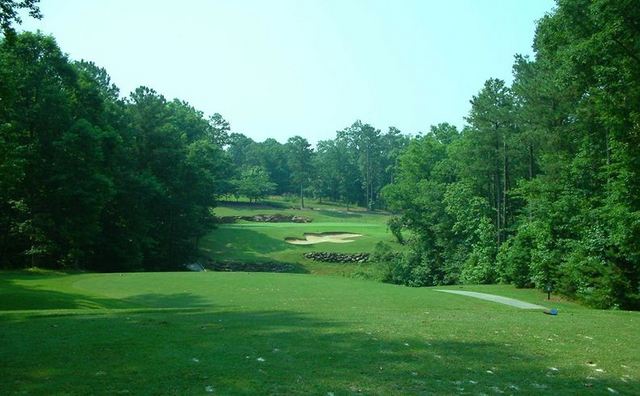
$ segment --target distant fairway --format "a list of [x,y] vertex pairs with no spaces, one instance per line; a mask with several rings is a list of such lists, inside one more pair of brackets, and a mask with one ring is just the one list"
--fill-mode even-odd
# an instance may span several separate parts
[[[286,202],[272,200],[271,204],[282,206],[278,208],[266,206],[222,206],[215,208],[215,215],[220,216],[248,216],[260,214],[278,214],[304,216],[314,220],[310,223],[263,223],[240,221],[234,224],[223,224],[203,238],[200,243],[201,253],[216,261],[261,263],[270,262],[297,264],[302,272],[326,274],[347,274],[352,272],[359,266],[352,264],[334,264],[314,262],[303,257],[304,252],[324,252],[351,253],[372,252],[376,243],[383,241],[399,250],[405,248],[396,242],[386,224],[389,215],[375,212],[370,213],[359,209],[348,211],[344,208],[311,202],[309,204],[313,209],[296,209]],[[347,243],[332,243],[298,244],[287,243],[286,238],[304,239],[304,233],[310,234],[325,233],[346,233],[362,235]]]
[[[0,272],[0,360],[1,364],[0,394],[176,394],[335,394],[516,394],[638,394],[640,390],[640,356],[636,347],[640,342],[640,314],[636,312],[590,310],[561,300],[551,303],[561,311],[557,318],[542,314],[539,310],[525,310],[478,299],[438,292],[430,288],[410,288],[340,277],[258,273],[146,273],[74,275]],[[498,294],[550,307],[544,294],[533,290],[518,290],[508,286],[478,286],[461,289]]]

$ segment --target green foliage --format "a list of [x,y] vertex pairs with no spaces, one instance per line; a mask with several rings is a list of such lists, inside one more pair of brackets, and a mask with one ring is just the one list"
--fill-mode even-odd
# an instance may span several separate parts
[[15,38],[15,32],[12,26],[12,23],[22,24],[21,18],[19,14],[21,9],[25,9],[31,18],[41,19],[42,15],[38,6],[39,0],[0,0],[0,28],[6,39],[13,41]]
[[269,176],[265,169],[257,166],[246,168],[241,172],[240,179],[236,180],[234,183],[236,187],[236,193],[249,198],[250,202],[264,198],[270,194],[275,190],[276,185],[270,181]]
[[208,211],[220,189],[217,182],[224,173],[225,157],[212,132],[215,127],[187,103],[176,100],[169,102],[151,89],[139,87],[126,102],[121,100],[106,71],[89,62],[70,63],[52,38],[41,34],[22,33],[0,43],[0,70],[11,70],[0,83],[2,102],[0,109],[0,154],[2,158],[0,169],[0,226],[3,236],[0,240],[0,255],[3,266],[41,265],[47,267],[86,268],[100,270],[116,270],[177,268],[196,253],[197,240],[213,226]]
[[490,78],[471,100],[471,109],[461,132],[447,122],[430,127],[429,132],[411,139],[392,126],[386,133],[358,120],[329,140],[319,142],[315,151],[304,137],[294,136],[284,145],[271,138],[259,143],[232,130],[220,113],[209,118],[180,99],[169,101],[153,90],[142,86],[123,101],[105,70],[88,61],[70,62],[51,37],[32,33],[15,34],[11,25],[18,22],[21,8],[40,18],[36,0],[0,0],[0,26],[5,36],[0,45],[0,266],[82,267],[99,270],[174,269],[197,253],[198,241],[213,227],[210,210],[218,196],[235,192],[256,200],[272,192],[298,195],[303,208],[305,194],[346,204],[359,204],[369,210],[384,207],[398,214],[388,226],[401,243],[403,226],[410,234],[410,253],[390,263],[389,281],[411,285],[504,282],[541,288],[552,283],[560,292],[599,307],[640,308],[640,53],[638,49],[640,9],[632,0],[560,0],[555,10],[539,21],[534,41],[535,58],[515,56],[513,84]]
[[498,274],[498,279],[502,282],[511,283],[520,288],[529,287],[533,286],[531,274],[532,252],[535,247],[535,235],[530,224],[524,223],[518,230],[517,234],[500,246],[496,259],[496,263]]
[[259,143],[251,143],[247,148],[247,154],[248,158],[247,163],[251,166],[259,166],[265,169],[273,183],[275,183],[274,193],[281,194],[291,191],[291,178],[289,164],[287,160],[287,151],[285,146],[272,138],[269,138],[264,141]]
[[403,236],[402,233],[403,226],[403,222],[402,218],[395,216],[388,219],[387,225],[389,229],[396,239],[398,243],[402,244],[406,243]]
[[291,172],[291,183],[299,188],[300,200],[300,207],[304,209],[304,192],[305,186],[310,180],[312,172],[312,150],[310,145],[306,139],[299,136],[296,136],[289,138],[286,145],[288,166]]
[[400,158],[396,180],[384,189],[385,198],[392,209],[403,213],[404,222],[415,237],[410,255],[396,269],[393,281],[408,284],[434,284],[451,281],[478,283],[500,281],[541,288],[551,284],[560,292],[599,307],[639,308],[640,272],[640,148],[638,128],[640,117],[640,83],[638,41],[640,34],[632,22],[640,10],[632,1],[601,0],[588,3],[580,0],[559,1],[557,9],[539,22],[534,43],[536,60],[516,55],[513,86],[509,87],[502,80],[488,79],[480,93],[472,98],[467,127],[459,135],[445,124],[431,130],[431,134],[414,140]]
[[495,229],[488,219],[484,218],[480,223],[475,231],[477,241],[471,245],[471,251],[464,262],[460,278],[463,283],[482,284],[494,283],[496,280],[495,266],[496,248],[494,241],[495,235]]

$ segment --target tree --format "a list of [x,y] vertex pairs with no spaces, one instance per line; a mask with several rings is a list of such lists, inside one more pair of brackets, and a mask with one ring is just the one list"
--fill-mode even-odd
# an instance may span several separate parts
[[287,143],[288,163],[291,174],[292,184],[299,186],[300,207],[304,209],[304,187],[309,181],[312,171],[312,156],[313,152],[310,145],[306,139],[299,136],[295,136],[288,139]]
[[338,132],[338,138],[346,141],[350,149],[355,155],[360,173],[360,177],[364,194],[362,202],[370,211],[375,205],[379,191],[381,187],[382,171],[382,148],[381,135],[380,131],[368,124],[364,124],[359,120],[347,128]]
[[477,186],[491,200],[495,216],[494,224],[496,232],[496,248],[505,240],[508,227],[513,214],[509,194],[513,182],[510,153],[512,149],[510,143],[515,132],[515,123],[513,117],[513,99],[509,89],[502,80],[488,79],[480,93],[471,100],[472,107],[469,115],[466,120],[471,124],[465,137],[471,141],[467,147],[471,152],[465,154],[474,163],[468,168],[476,170],[476,178],[481,183]]
[[262,142],[253,142],[246,148],[247,162],[247,166],[260,166],[267,172],[270,178],[276,185],[274,192],[277,194],[283,194],[290,191],[290,171],[288,165],[286,147],[273,138],[269,138]]
[[335,140],[327,140],[323,141],[319,141],[316,148],[316,153],[313,159],[314,164],[315,174],[313,185],[315,193],[320,199],[326,197],[336,202],[342,199],[342,184],[344,179],[342,173],[342,169],[341,162],[345,160]]
[[230,126],[229,122],[224,119],[219,113],[214,113],[214,115],[209,118],[209,123],[211,127],[210,132],[209,131],[211,141],[222,148],[228,144],[229,144],[229,140]]
[[[74,99],[79,90],[76,73],[58,47],[54,39],[40,34],[24,33],[14,37],[12,41],[3,40],[0,45],[0,60],[3,64],[0,69],[11,71],[1,83],[2,101],[0,119],[5,135],[3,152],[7,155],[5,169],[7,178],[6,189],[0,193],[5,200],[2,206],[8,221],[3,225],[12,237],[5,242],[11,244],[14,252],[26,256],[31,264],[38,264],[40,260],[50,259],[56,262],[67,253],[62,246],[70,242],[65,231],[58,228],[56,222],[65,218],[64,211],[73,209],[74,202],[64,202],[62,207],[54,206],[51,198],[59,171],[74,172],[72,167],[58,170],[55,165],[58,161],[56,145],[66,133],[71,133],[75,123],[74,114],[77,108]],[[90,151],[95,149],[88,144],[97,142],[91,139],[84,148]],[[82,221],[81,217],[75,217],[76,221]]]
[[215,205],[217,189],[215,184],[220,170],[221,149],[211,138],[210,124],[201,113],[185,102],[177,100],[168,102],[154,90],[142,86],[132,93],[128,110],[132,120],[132,127],[136,133],[139,172],[150,189],[142,198],[145,202],[146,220],[150,225],[144,265],[156,269],[175,269],[195,255],[199,238],[214,225],[208,210]]
[[397,283],[418,286],[454,283],[458,280],[460,269],[450,268],[456,260],[447,260],[453,255],[451,247],[456,245],[451,235],[452,221],[447,211],[444,199],[447,185],[440,177],[442,173],[440,169],[447,158],[447,147],[432,135],[426,135],[412,140],[405,151],[400,157],[395,181],[383,189],[382,193],[385,201],[391,210],[403,214],[400,222],[412,232],[413,236],[409,243],[412,252],[397,263],[390,278]]
[[260,199],[264,198],[270,194],[275,190],[276,185],[270,181],[269,175],[264,168],[256,166],[246,168],[242,171],[239,179],[235,181],[236,190],[237,194],[246,196],[251,201],[255,202]]
[[7,39],[11,41],[15,40],[15,32],[11,26],[14,22],[18,24],[22,23],[19,13],[19,9],[26,9],[31,17],[37,19],[41,19],[42,15],[38,6],[39,0],[22,0],[18,1],[14,0],[0,0],[0,28]]
[[400,130],[394,127],[389,127],[388,132],[381,136],[381,142],[382,162],[380,166],[382,173],[380,184],[382,187],[393,182],[398,164],[399,157],[405,149],[409,141],[408,137],[402,134]]
[[243,167],[248,164],[249,159],[247,153],[249,148],[254,142],[253,140],[244,135],[240,133],[231,133],[227,141],[227,146],[226,150],[230,157],[233,165],[237,170]]

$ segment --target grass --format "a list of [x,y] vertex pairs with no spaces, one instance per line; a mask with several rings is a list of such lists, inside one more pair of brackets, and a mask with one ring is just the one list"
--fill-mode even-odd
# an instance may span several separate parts
[[[216,216],[244,216],[260,214],[277,214],[306,216],[312,219],[312,223],[260,223],[243,221],[233,224],[223,224],[202,239],[200,243],[201,250],[206,256],[218,261],[259,263],[264,262],[278,262],[298,265],[302,272],[327,275],[332,274],[350,275],[368,265],[319,263],[304,258],[303,253],[316,251],[346,253],[372,252],[375,244],[382,241],[391,245],[396,249],[403,249],[388,230],[386,225],[389,215],[384,213],[367,212],[358,207],[347,212],[344,207],[337,207],[328,203],[307,202],[311,208],[300,210],[287,201],[272,199],[256,206],[243,203],[223,203],[215,209]],[[312,245],[295,245],[284,242],[286,237],[302,238],[304,233],[317,233],[319,232],[350,232],[364,235],[346,244],[323,243]],[[369,272],[375,273],[375,268]]]
[[[1,368],[0,394],[207,394],[210,389],[216,394],[462,394],[540,394],[640,394],[640,358],[636,347],[640,342],[640,314],[636,312],[590,310],[568,302],[552,302],[561,305],[560,314],[554,317],[472,298],[437,292],[430,288],[410,288],[332,276],[323,277],[293,274],[247,273],[159,273],[91,274],[6,273],[0,273],[0,356]],[[540,293],[503,286],[484,286],[474,289],[547,305]]]
[[[491,293],[560,309],[559,316],[544,315],[538,310],[524,310],[477,299],[437,292],[432,288],[409,288],[352,278],[380,273],[374,264],[321,264],[302,258],[305,251],[370,252],[379,240],[401,249],[385,226],[389,215],[356,209],[348,212],[336,204],[309,202],[313,209],[298,210],[289,202],[274,198],[258,206],[234,203],[215,208],[216,215],[295,214],[313,218],[310,224],[240,222],[221,226],[202,240],[201,251],[214,260],[249,263],[288,263],[298,272],[352,277],[262,273],[170,273],[68,274],[42,271],[0,272],[0,394],[312,394],[565,394],[640,394],[640,358],[635,347],[640,343],[640,312],[592,310],[554,296],[549,302],[543,292],[502,285],[473,285],[440,287]],[[290,245],[283,240],[287,237],[302,237],[303,233],[340,231],[364,234],[349,244]]]

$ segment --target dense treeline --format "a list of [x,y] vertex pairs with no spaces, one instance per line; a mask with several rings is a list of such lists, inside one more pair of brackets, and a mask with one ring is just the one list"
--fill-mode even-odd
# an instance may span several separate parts
[[411,139],[392,126],[386,133],[359,121],[312,147],[306,139],[296,135],[283,144],[272,138],[260,143],[234,132],[219,113],[209,118],[180,99],[170,101],[151,89],[142,86],[123,99],[105,71],[90,62],[70,62],[51,37],[36,33],[14,33],[10,22],[19,20],[11,7],[28,7],[33,16],[40,16],[34,2],[3,1],[0,22],[4,35],[0,48],[0,267],[78,267],[102,271],[177,268],[197,255],[198,239],[213,228],[211,209],[220,197],[246,196],[254,202],[272,194],[296,196],[303,208],[305,196],[374,208],[388,208],[398,214],[389,223],[390,230],[403,243],[403,228],[410,248],[407,255],[376,253],[390,262],[388,281],[417,286],[442,284],[507,282],[522,287],[548,287],[596,306],[640,309],[640,115],[640,6],[636,0],[559,0],[555,11],[539,21],[534,42],[535,58],[515,56],[513,84],[491,78],[471,101],[472,107],[463,130],[446,123],[433,126],[429,132]]
[[30,32],[16,34],[10,23],[18,19],[14,8],[29,7],[33,16],[40,16],[34,2],[9,3],[1,9],[3,36],[0,44],[0,268],[34,266],[62,268],[81,268],[104,271],[149,269],[154,270],[175,269],[198,256],[198,239],[214,228],[211,210],[220,196],[245,196],[254,201],[272,193],[299,195],[303,207],[305,195],[374,207],[379,206],[379,191],[390,178],[393,164],[407,139],[392,127],[386,135],[367,124],[358,122],[338,133],[337,139],[320,142],[314,151],[306,139],[296,135],[283,144],[273,139],[258,143],[239,133],[230,133],[230,124],[218,113],[209,118],[185,102],[176,99],[169,101],[150,88],[140,87],[123,99],[105,71],[90,62],[69,60],[52,37]]
[[401,223],[413,232],[412,251],[404,258],[396,261],[389,276],[391,281],[414,285],[428,285],[462,282],[476,283],[509,282],[521,286],[551,287],[599,307],[640,308],[640,31],[640,5],[637,1],[605,0],[559,0],[555,11],[539,21],[534,41],[535,59],[516,56],[513,85],[507,86],[502,80],[490,79],[473,99],[467,125],[460,133],[447,124],[434,127],[430,133],[413,141],[401,157],[397,181],[384,190],[390,206],[403,214]]
[[304,137],[294,136],[283,144],[270,137],[263,142],[257,142],[239,133],[231,133],[227,142],[226,151],[236,172],[228,193],[238,196],[243,195],[253,199],[259,199],[271,193],[299,195],[300,205],[304,207],[304,196],[311,196],[317,199],[325,199],[346,204],[355,204],[373,209],[384,205],[380,198],[380,190],[392,180],[396,163],[400,154],[409,142],[409,138],[392,126],[385,134],[371,125],[356,121],[353,125],[337,132],[335,139],[319,141],[315,150]]
[[88,62],[70,62],[57,46],[53,38],[33,33],[23,33],[0,43],[0,155],[2,159],[0,170],[0,256],[3,267],[29,265],[88,268],[97,270],[156,269],[174,268],[194,254],[197,241],[211,226],[209,211],[218,192],[216,181],[224,177],[225,169],[221,147],[215,143],[215,125],[186,103],[177,100],[169,101],[151,89],[140,87],[125,100],[121,99],[105,71]]

